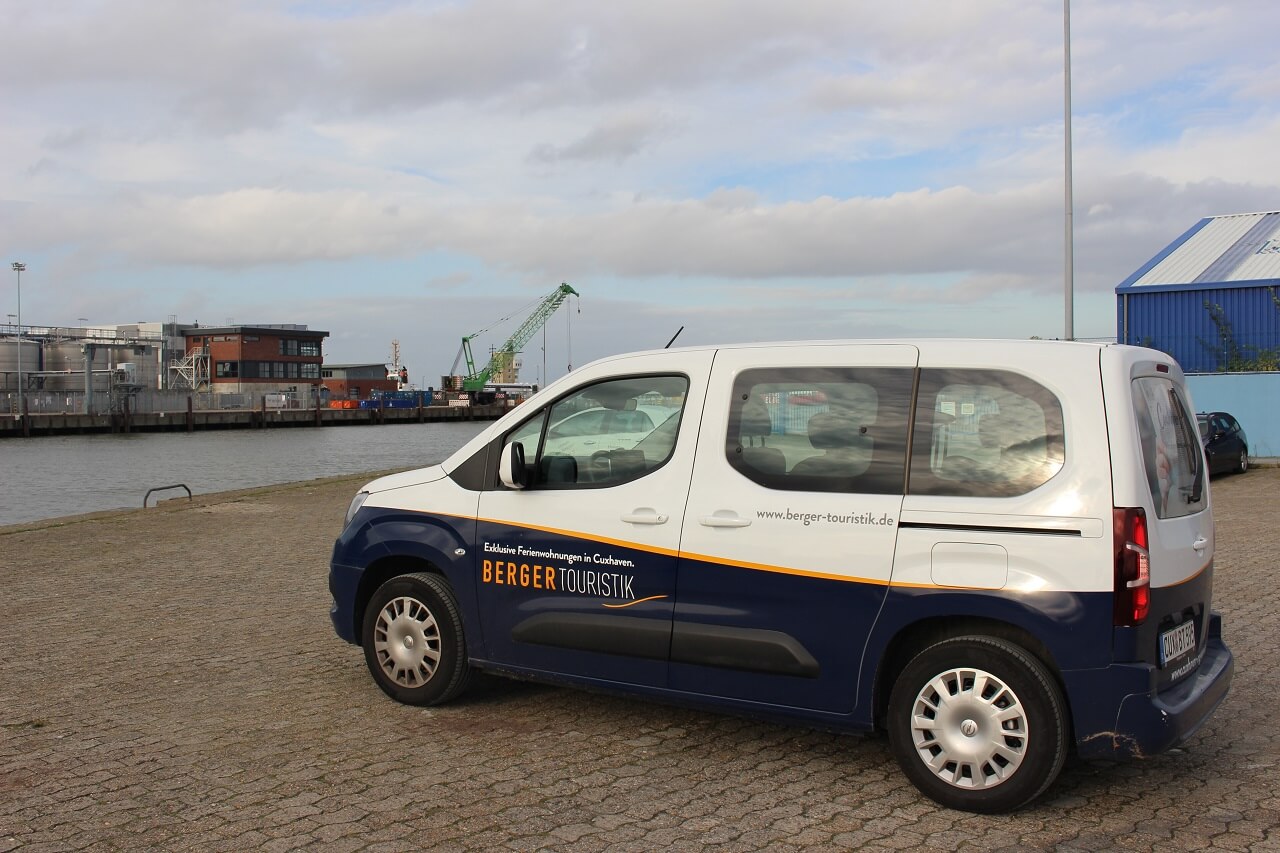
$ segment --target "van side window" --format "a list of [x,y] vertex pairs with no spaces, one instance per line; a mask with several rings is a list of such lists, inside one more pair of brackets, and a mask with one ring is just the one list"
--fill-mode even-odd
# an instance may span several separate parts
[[1200,512],[1204,507],[1206,489],[1203,482],[1202,449],[1198,433],[1171,379],[1145,376],[1133,381],[1133,400],[1144,464],[1157,516],[1161,518],[1174,518]]
[[590,488],[614,485],[636,479],[667,462],[674,449],[689,384],[685,376],[647,376],[605,381],[581,388],[552,404],[509,434],[503,444],[519,441],[524,447],[531,488]]
[[1065,458],[1062,409],[1059,400],[1047,389],[1024,376],[1004,371],[949,369],[922,369],[912,451],[910,494],[922,495],[1001,497],[1024,494],[1047,482],[1062,468]]
[[881,494],[900,494],[903,489],[908,415],[914,371],[900,368],[780,368],[745,371],[735,380],[725,446],[728,463],[742,475],[766,487],[781,490]]

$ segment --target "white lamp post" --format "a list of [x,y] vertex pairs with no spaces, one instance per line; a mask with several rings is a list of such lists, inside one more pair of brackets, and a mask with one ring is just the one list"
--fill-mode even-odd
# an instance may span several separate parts
[[25,419],[25,398],[23,382],[22,352],[23,348],[21,313],[21,273],[27,269],[25,263],[19,262],[12,262],[12,268],[17,275],[17,323],[18,332],[17,337],[18,359],[19,410],[19,415]]

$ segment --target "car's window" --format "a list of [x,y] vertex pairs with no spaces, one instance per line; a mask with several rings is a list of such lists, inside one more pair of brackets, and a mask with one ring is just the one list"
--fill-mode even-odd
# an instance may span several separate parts
[[927,369],[922,371],[916,411],[909,490],[911,494],[994,497],[1022,495],[1050,480],[1062,467],[1065,459],[1062,408],[1057,398],[1039,383],[1012,372],[993,370]]
[[[607,486],[636,479],[664,464],[673,452],[689,384],[684,376],[642,376],[610,380],[586,386],[556,401],[507,436],[504,445],[519,440],[524,446],[531,488],[575,488]],[[550,424],[543,434],[542,424]]]
[[744,476],[764,486],[779,490],[901,494],[906,454],[907,425],[913,370],[900,368],[821,368],[762,369],[745,371],[735,380],[724,452],[731,466]]
[[1133,401],[1144,465],[1157,516],[1161,518],[1179,517],[1201,511],[1204,507],[1206,489],[1202,482],[1202,452],[1200,442],[1196,440],[1189,415],[1173,382],[1165,378],[1145,377],[1133,381]]
[[1209,417],[1200,414],[1197,418],[1197,425],[1199,434],[1202,439],[1208,438],[1210,435],[1210,428]]

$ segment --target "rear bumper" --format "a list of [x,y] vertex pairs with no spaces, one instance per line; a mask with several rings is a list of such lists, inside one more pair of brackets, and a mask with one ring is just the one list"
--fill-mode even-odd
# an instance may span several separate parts
[[1089,725],[1090,714],[1076,714],[1078,753],[1085,758],[1138,758],[1160,753],[1174,747],[1194,734],[1225,698],[1233,678],[1234,662],[1232,654],[1221,638],[1220,617],[1213,613],[1205,652],[1195,672],[1164,691],[1125,689],[1126,681],[1131,687],[1135,678],[1140,678],[1148,685],[1152,683],[1153,668],[1147,665],[1118,665],[1108,668],[1102,677],[1089,676],[1095,687],[1110,686],[1119,703],[1097,703],[1102,707],[1117,708],[1112,727],[1099,726],[1100,719]]

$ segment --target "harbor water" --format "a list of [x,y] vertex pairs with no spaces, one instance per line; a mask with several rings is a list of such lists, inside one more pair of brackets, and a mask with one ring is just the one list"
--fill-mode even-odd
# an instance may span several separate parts
[[[412,468],[439,462],[484,428],[486,422],[459,422],[348,427],[315,427],[268,430],[238,430],[185,433],[56,436],[0,441],[0,526],[117,508],[140,508],[149,489],[184,483],[196,495],[341,475]],[[151,501],[186,496],[180,488],[153,496]]]

